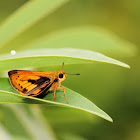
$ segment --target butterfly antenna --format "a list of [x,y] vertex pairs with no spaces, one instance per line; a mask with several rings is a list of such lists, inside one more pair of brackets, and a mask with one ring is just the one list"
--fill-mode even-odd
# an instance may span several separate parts
[[80,75],[80,73],[75,74],[67,73],[65,74],[72,75]]
[[64,61],[62,64],[62,70],[63,72]]

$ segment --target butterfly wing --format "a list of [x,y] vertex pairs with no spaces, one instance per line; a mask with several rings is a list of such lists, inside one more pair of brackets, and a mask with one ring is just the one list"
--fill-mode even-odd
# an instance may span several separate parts
[[37,71],[31,71],[17,70],[13,70],[8,72],[9,78],[10,81],[13,87],[17,90],[23,95],[30,96],[36,96],[40,94],[45,91],[48,91],[49,89],[53,84],[56,80],[52,76],[50,73],[48,73]]

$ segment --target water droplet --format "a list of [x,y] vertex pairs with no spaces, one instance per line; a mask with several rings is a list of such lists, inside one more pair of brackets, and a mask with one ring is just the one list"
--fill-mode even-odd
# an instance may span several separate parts
[[15,55],[16,53],[16,51],[15,50],[11,50],[11,55]]

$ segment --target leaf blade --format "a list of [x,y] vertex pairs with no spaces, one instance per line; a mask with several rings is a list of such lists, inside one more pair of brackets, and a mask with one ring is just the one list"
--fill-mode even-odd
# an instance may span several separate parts
[[48,94],[45,98],[41,99],[33,97],[25,96],[18,94],[18,92],[13,89],[9,83],[8,79],[6,78],[1,78],[0,81],[0,103],[26,103],[31,104],[29,103],[38,104],[47,104],[56,105],[78,109],[94,114],[111,122],[113,121],[112,118],[103,111],[93,103],[89,100],[76,92],[73,91],[65,87],[67,95],[67,97],[69,102],[67,105],[67,103],[64,96],[63,91],[57,91],[56,100],[54,103],[53,98],[53,94],[51,93]]
[[124,63],[106,56],[96,52],[86,50],[76,49],[43,49],[39,50],[35,50],[29,51],[17,52],[17,54],[13,56],[9,55],[9,54],[1,56],[0,57],[0,70],[9,70],[22,68],[33,67],[48,66],[57,65],[61,65],[63,61],[66,64],[71,64],[84,63],[88,63],[97,61],[100,62],[104,62],[118,65],[123,67],[130,68],[130,66]]
[[48,0],[33,0],[35,1],[30,1],[24,5],[12,15],[6,20],[0,28],[0,41],[1,47],[2,49],[3,45],[14,37],[18,35],[18,34],[22,32],[33,24],[38,20],[43,17],[45,16],[43,15],[49,14],[55,10],[55,9],[59,7],[64,3],[68,1],[69,0],[52,0],[54,1]]
[[49,48],[50,48],[51,45],[51,48],[70,48],[83,49],[87,49],[93,51],[107,54],[111,54],[121,56],[134,56],[136,53],[136,46],[130,42],[122,39],[117,36],[110,31],[103,29],[105,28],[97,27],[84,26],[82,27],[71,28],[55,31],[53,32],[48,35],[42,37],[38,39],[26,46],[24,46],[22,47],[28,49]]
[[[136,46],[128,41],[121,38],[120,38],[111,32],[107,30],[103,29],[99,27],[87,27],[83,26],[83,27],[70,28],[52,32],[53,33],[47,34],[48,33],[46,30],[46,35],[42,37],[41,35],[35,39],[29,37],[33,37],[33,35],[28,33],[32,33],[32,31],[29,32],[23,36],[22,35],[9,42],[4,46],[2,52],[1,50],[0,54],[10,52],[13,48],[18,51],[19,50],[41,49],[57,48],[66,48],[85,49],[102,53],[110,56],[129,57],[136,56],[137,52]],[[22,41],[21,41],[24,37],[26,39]]]

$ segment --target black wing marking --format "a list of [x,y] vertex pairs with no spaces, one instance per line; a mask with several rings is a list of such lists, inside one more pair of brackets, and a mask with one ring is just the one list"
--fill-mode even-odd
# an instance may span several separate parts
[[40,85],[44,84],[45,81],[45,83],[50,82],[50,79],[48,77],[44,77],[40,76],[41,77],[37,80],[35,80],[29,79],[28,82],[31,82],[33,84]]
[[40,92],[39,92],[36,96],[40,97],[38,95],[42,93],[43,92],[45,92],[49,90],[49,89],[53,84],[53,83],[57,81],[56,79],[52,82],[51,82],[48,80],[43,82],[43,79],[41,83],[42,84],[36,85],[38,86],[34,88],[30,91],[26,93],[25,94],[29,96],[33,95],[35,94],[31,94],[38,89],[45,84],[47,84],[45,86],[41,88]]
[[[50,79],[47,77],[43,77],[39,76],[41,77],[37,80],[34,80],[30,79],[27,81],[34,85],[35,85],[37,86],[28,92],[28,87],[23,88],[23,90],[21,92],[27,95],[29,95],[33,92],[38,89],[45,84],[46,84],[46,85],[50,84]],[[47,84],[47,83],[48,83],[49,84]]]
[[[46,84],[46,85],[45,87],[49,85],[51,83],[48,81],[46,81],[44,82],[39,85],[36,85],[38,86],[34,88],[30,91],[24,94],[28,95],[31,95],[35,90],[39,89],[42,85]],[[49,83],[47,84],[45,83]],[[43,86],[43,88],[44,88],[44,87]],[[23,90],[24,90],[24,89],[23,88]],[[42,89],[41,90],[42,92]],[[23,93],[24,93],[24,92],[23,91]]]

